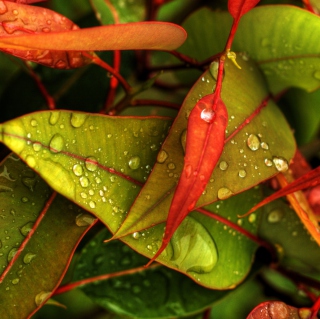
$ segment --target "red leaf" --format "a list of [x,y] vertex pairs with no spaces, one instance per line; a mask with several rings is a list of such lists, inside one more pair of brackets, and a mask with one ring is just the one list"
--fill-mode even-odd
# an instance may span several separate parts
[[242,16],[256,6],[257,4],[260,0],[229,0],[228,3],[228,8],[229,12],[235,20],[239,20]]
[[[44,2],[48,0],[7,0],[5,1],[14,2],[18,4],[30,4],[40,2]],[[0,2],[2,2],[1,0]]]
[[306,188],[313,187],[319,184],[320,184],[320,166],[315,169],[307,173],[302,176],[278,191],[266,198],[258,204],[251,209],[246,215],[251,213],[257,209],[261,207],[274,200],[287,195]]
[[199,198],[203,192],[219,159],[223,149],[228,116],[226,107],[220,97],[220,92],[216,92],[206,96],[199,100],[191,112],[188,121],[186,148],[186,152],[184,160],[184,167],[179,180],[169,211],[164,235],[161,247],[148,264],[155,260],[167,246],[173,234],[187,215],[194,209]]

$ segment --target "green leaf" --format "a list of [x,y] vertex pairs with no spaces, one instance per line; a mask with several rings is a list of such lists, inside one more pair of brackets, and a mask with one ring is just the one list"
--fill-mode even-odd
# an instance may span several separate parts
[[320,248],[309,233],[305,228],[296,214],[281,198],[269,204],[263,208],[264,212],[263,217],[259,226],[259,237],[275,245],[278,251],[280,259],[280,263],[290,269],[302,272],[311,275],[315,273],[319,275],[320,267]]
[[[4,319],[15,319],[26,318],[40,306],[51,294],[61,280],[69,263],[69,259],[79,241],[87,230],[89,223],[82,223],[83,227],[77,226],[76,222],[88,216],[87,222],[93,221],[94,218],[61,196],[57,195],[51,204],[52,190],[27,166],[14,156],[11,155],[0,164],[0,199],[1,211],[0,264],[2,275],[2,281],[0,285],[0,317]],[[50,206],[40,224],[35,228],[34,223],[49,202]],[[25,243],[26,237],[30,231],[34,231],[30,239]]]
[[146,0],[139,0],[133,1],[127,0],[120,2],[116,0],[107,1],[101,0],[90,0],[91,4],[94,10],[99,21],[104,25],[112,24],[117,23],[126,23],[142,21],[146,19]]
[[139,186],[143,185],[155,161],[160,145],[167,134],[171,121],[165,118],[110,117],[101,115],[67,111],[42,111],[44,112],[33,113],[7,122],[0,127],[3,142],[16,153],[46,180],[51,187],[67,198],[77,203],[85,209],[92,212],[110,227],[113,232],[118,228],[130,206],[139,192]]
[[[278,6],[262,6],[255,8],[246,14],[241,20],[233,44],[232,51],[245,52],[256,61],[266,77],[271,93],[276,94],[289,87],[298,87],[308,91],[312,91],[320,87],[320,75],[319,52],[320,48],[318,31],[320,27],[320,18],[310,12],[294,6],[276,5]],[[210,11],[209,9],[201,9],[190,16],[183,25],[188,33],[188,39],[179,50],[199,60],[203,60],[223,50],[233,20],[228,13]],[[242,61],[238,59],[240,66]]]
[[313,138],[315,138],[320,126],[319,108],[320,102],[320,90],[310,93],[304,91],[300,89],[293,89],[288,90],[284,96],[282,102],[282,109],[292,127],[294,127],[295,132],[294,132],[298,145],[302,145],[311,142]]
[[[273,102],[269,101],[268,105],[236,135],[226,143],[218,165],[214,171],[204,193],[197,203],[196,207],[206,205],[220,199],[224,199],[251,187],[265,180],[278,173],[275,163],[280,160],[285,166],[277,169],[285,169],[289,160],[294,156],[295,143],[290,129],[283,116]],[[167,138],[158,154],[157,161],[147,182],[131,209],[125,222],[117,233],[118,237],[143,229],[151,225],[165,221],[175,187],[182,169],[184,161],[184,147],[188,115],[198,99],[212,92],[215,81],[210,72],[206,71],[190,91],[184,102]],[[267,94],[264,81],[254,64],[243,61],[241,71],[232,64],[226,66],[222,92],[222,99],[228,108],[229,120],[227,128],[227,138],[231,135],[259,106]],[[150,198],[149,203],[144,199]]]
[[136,253],[127,246],[118,241],[113,241],[106,244],[102,242],[111,235],[107,230],[103,230],[94,237],[83,249],[75,267],[73,281],[77,281],[110,274],[110,278],[103,280],[92,281],[90,284],[82,285],[81,289],[94,301],[103,307],[108,309],[118,314],[122,314],[138,318],[168,318],[189,315],[202,310],[224,297],[229,292],[216,291],[207,289],[200,286],[185,276],[162,266],[142,268],[147,262],[146,258]]

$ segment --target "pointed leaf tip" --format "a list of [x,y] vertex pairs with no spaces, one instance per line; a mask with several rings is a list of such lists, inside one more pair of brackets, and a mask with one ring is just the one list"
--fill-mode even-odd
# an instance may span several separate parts
[[228,10],[232,17],[237,20],[239,19],[246,13],[252,9],[257,5],[260,0],[229,0],[228,3]]

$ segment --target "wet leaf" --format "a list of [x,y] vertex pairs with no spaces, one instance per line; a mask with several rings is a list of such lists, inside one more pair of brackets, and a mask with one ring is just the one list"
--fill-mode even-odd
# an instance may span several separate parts
[[[41,303],[45,301],[61,280],[69,263],[69,259],[78,242],[87,230],[89,223],[82,227],[76,226],[76,218],[80,214],[85,212],[58,194],[53,201],[38,227],[33,228],[37,219],[52,195],[52,191],[44,181],[14,155],[11,155],[0,164],[1,229],[0,246],[0,264],[1,268],[0,301],[1,307],[0,316],[5,319],[26,318],[39,307]],[[34,231],[28,242],[24,242],[30,231]],[[14,259],[13,265],[8,263]]]
[[[295,144],[292,134],[283,116],[271,100],[238,134],[231,136],[242,123],[256,110],[267,95],[264,82],[259,72],[251,62],[242,61],[242,70],[237,69],[232,63],[226,66],[222,92],[222,99],[228,108],[229,120],[227,128],[227,141],[217,166],[213,173],[203,194],[197,202],[196,207],[200,207],[220,199],[225,199],[235,194],[251,187],[287,168],[288,163],[294,154]],[[184,157],[185,138],[187,133],[187,117],[199,98],[212,92],[216,81],[208,70],[200,78],[189,93],[158,155],[156,163],[148,180],[131,209],[128,216],[116,236],[122,236],[145,228],[153,224],[161,223],[166,220],[175,187],[183,167]],[[147,195],[151,199],[147,203],[145,200]],[[276,166],[276,162],[282,164]]]
[[83,280],[100,276],[111,276],[104,280],[96,281],[80,286],[82,290],[97,303],[103,307],[120,314],[141,318],[164,318],[184,316],[200,311],[225,296],[228,292],[210,290],[202,287],[195,283],[187,277],[165,267],[159,266],[148,268],[143,268],[147,261],[146,258],[136,253],[127,246],[118,241],[114,241],[107,243],[102,242],[111,235],[107,230],[103,230],[92,239],[83,249],[75,267],[73,281]]
[[[276,94],[289,87],[298,87],[308,91],[316,90],[320,85],[319,74],[320,66],[318,56],[320,48],[318,31],[320,27],[320,17],[298,7],[281,5],[274,5],[257,7],[248,12],[241,20],[233,44],[233,51],[246,52],[249,57],[256,61],[266,77],[271,93]],[[227,12],[215,12],[208,9],[201,9],[190,16],[183,25],[188,33],[188,41],[178,50],[199,60],[203,60],[222,51],[228,37],[228,33],[232,24],[232,20]],[[242,61],[238,59],[240,66]],[[251,29],[255,25],[254,31]]]
[[[45,37],[49,34],[61,31],[75,30],[79,28],[71,21],[65,17],[51,10],[40,7],[25,5],[18,3],[13,3],[5,1],[0,1],[0,21],[1,25],[0,30],[0,35],[1,39],[14,37],[19,35],[32,34],[32,35],[42,33]],[[28,50],[24,48],[10,48],[6,45],[1,47],[2,51],[26,60],[33,61],[47,66],[61,69],[81,67],[91,62],[91,60],[85,57],[79,52],[54,51],[55,49],[48,50],[47,48]]]
[[118,228],[139,190],[147,178],[154,163],[161,144],[167,133],[171,120],[164,118],[112,117],[79,112],[63,111],[45,111],[27,115],[5,123],[1,128],[2,132],[3,142],[15,152],[46,180],[50,186],[69,199],[76,202],[85,209],[91,211],[104,222],[108,221],[108,226],[114,231]]
[[104,25],[112,24],[117,23],[114,18],[118,19],[118,23],[126,23],[142,21],[146,20],[146,1],[142,0],[132,1],[128,0],[120,2],[116,0],[107,1],[101,0],[90,0],[91,4],[96,13],[98,20]]

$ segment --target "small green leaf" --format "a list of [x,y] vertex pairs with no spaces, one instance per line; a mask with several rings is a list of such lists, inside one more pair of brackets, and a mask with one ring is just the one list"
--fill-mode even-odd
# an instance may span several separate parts
[[[50,295],[62,279],[76,245],[87,230],[89,222],[81,227],[77,226],[76,220],[88,214],[61,196],[57,195],[38,226],[34,228],[35,222],[52,195],[52,190],[33,171],[12,154],[0,164],[0,206],[1,210],[0,265],[2,274],[0,288],[0,317],[4,319],[19,319],[29,317]],[[29,232],[34,232],[28,242],[24,242]],[[13,265],[8,263],[14,259]],[[94,220],[93,215],[90,222]]]
[[[216,291],[207,289],[200,286],[185,276],[167,268],[160,266],[148,268],[141,268],[146,264],[147,259],[136,253],[127,246],[118,241],[113,241],[106,244],[102,242],[111,235],[107,230],[103,230],[92,239],[83,249],[75,267],[73,280],[77,281],[94,277],[106,275],[110,275],[109,279],[97,281],[81,286],[82,290],[99,305],[117,313],[127,315],[138,318],[165,318],[183,316],[198,312],[224,297],[229,292]],[[127,270],[131,274],[124,274]]]

